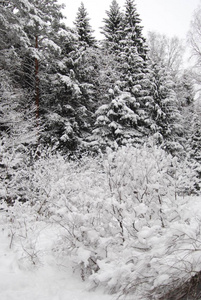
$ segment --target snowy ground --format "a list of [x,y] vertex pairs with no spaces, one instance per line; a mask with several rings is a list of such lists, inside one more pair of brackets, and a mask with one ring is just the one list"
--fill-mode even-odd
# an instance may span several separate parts
[[2,224],[0,227],[0,297],[1,300],[110,300],[115,299],[114,296],[106,295],[101,291],[88,291],[87,283],[81,281],[79,276],[72,272],[72,268],[68,262],[63,262],[58,264],[48,251],[52,240],[50,230],[46,229],[38,240],[38,244],[37,247],[40,248],[40,262],[37,267],[31,266],[28,268],[23,267],[23,259],[19,259],[19,254],[16,248],[15,250],[9,248],[11,240]]
[[[43,222],[38,222],[36,228],[34,228],[34,223],[30,226],[33,226],[33,238],[35,234],[35,238],[32,247],[28,247],[27,236],[26,239],[18,233],[12,237],[12,227],[9,228],[9,223],[4,223],[4,218],[5,212],[0,211],[0,296],[0,300],[113,300],[117,299],[117,295],[112,295],[104,294],[103,290],[90,291],[89,287],[87,282],[83,282],[77,273],[73,271],[72,265],[66,256],[66,259],[58,257],[52,250],[58,240],[58,236],[63,234],[57,226]],[[196,224],[200,223],[201,217],[201,197],[191,197],[180,206],[180,210],[182,218],[196,221]],[[196,260],[197,271],[200,271],[200,257],[201,245],[199,241],[197,250],[188,255],[188,259],[191,263]],[[31,263],[30,256],[36,254],[38,260],[34,260],[35,264]],[[190,246],[187,241],[183,248]],[[165,257],[161,257],[161,260],[165,260]],[[23,240],[27,243],[23,245]],[[135,300],[130,298],[128,300]],[[191,229],[194,231],[193,226]],[[200,226],[196,225],[196,228]]]

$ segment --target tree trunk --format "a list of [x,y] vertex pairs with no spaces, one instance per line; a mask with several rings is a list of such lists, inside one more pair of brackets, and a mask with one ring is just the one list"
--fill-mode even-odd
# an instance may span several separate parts
[[[35,96],[36,112],[36,116],[37,120],[39,116],[39,79],[38,75],[39,69],[39,63],[37,58],[35,58]],[[36,34],[35,41],[35,48],[38,49],[38,37]]]

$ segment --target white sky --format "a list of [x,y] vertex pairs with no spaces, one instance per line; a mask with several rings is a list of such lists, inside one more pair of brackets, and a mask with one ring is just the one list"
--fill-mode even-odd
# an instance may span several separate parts
[[[156,31],[160,33],[165,34],[169,36],[177,36],[185,40],[185,38],[190,26],[190,22],[194,11],[201,3],[201,0],[135,0],[138,12],[142,20],[142,24],[144,27],[144,35],[148,31]],[[80,5],[81,1],[83,2],[86,8],[89,15],[91,27],[95,30],[95,36],[99,39],[104,37],[100,32],[100,27],[103,26],[103,19],[106,15],[105,11],[108,10],[112,0],[63,0],[59,0],[60,3],[64,3],[66,6],[64,14],[67,17],[66,24],[71,27],[73,26],[73,22],[75,19],[78,8]],[[124,8],[125,0],[117,0],[120,6],[120,7]]]

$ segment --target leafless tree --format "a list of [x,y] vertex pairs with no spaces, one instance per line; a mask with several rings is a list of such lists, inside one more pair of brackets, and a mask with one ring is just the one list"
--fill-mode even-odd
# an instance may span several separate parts
[[201,5],[195,12],[192,19],[191,24],[191,26],[188,35],[188,40],[191,48],[192,56],[193,64],[194,62],[193,69],[193,76],[196,82],[200,87],[201,83]]
[[170,38],[165,35],[160,34],[155,32],[149,32],[148,35],[147,40],[149,48],[149,55],[152,60],[158,62],[160,62],[170,69],[170,71],[174,73],[178,73],[182,66],[183,55],[184,53],[184,48],[182,42],[178,37],[174,37]]

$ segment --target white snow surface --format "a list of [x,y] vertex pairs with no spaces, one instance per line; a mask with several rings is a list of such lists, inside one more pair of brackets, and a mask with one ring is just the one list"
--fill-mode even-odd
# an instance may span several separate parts
[[[10,250],[11,236],[8,236],[8,232],[2,224],[1,221],[0,230],[0,299],[3,300],[110,300],[114,299],[114,296],[104,294],[103,290],[90,291],[87,283],[82,281],[79,275],[73,272],[72,264],[68,260],[60,262],[55,260],[54,256],[51,253],[51,247],[54,242],[55,230],[51,227],[47,228],[43,228],[43,224],[41,224],[41,233],[38,237],[37,242],[37,253],[40,253],[40,262],[35,266],[25,265],[26,255],[19,258],[19,254],[16,248],[12,246]],[[0,219],[2,216],[3,212],[0,212]]]

